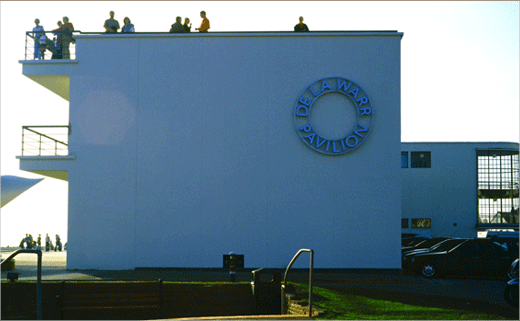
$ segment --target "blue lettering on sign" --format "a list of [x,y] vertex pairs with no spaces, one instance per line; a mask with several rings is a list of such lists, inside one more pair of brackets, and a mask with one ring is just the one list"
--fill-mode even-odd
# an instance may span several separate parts
[[[298,98],[294,113],[295,124],[301,139],[308,146],[318,152],[329,155],[338,155],[347,153],[360,146],[367,137],[371,129],[373,113],[373,108],[367,94],[362,88],[352,81],[339,77],[329,77],[317,81],[306,88]],[[345,95],[353,104],[357,109],[357,117],[356,124],[350,133],[340,139],[330,139],[322,136],[315,131],[311,123],[311,113],[313,104],[318,96],[325,95],[329,93],[339,93]],[[316,92],[317,87],[322,91]]]
[[307,107],[303,106],[299,106],[296,112],[297,116],[308,116],[309,111]]
[[323,80],[322,87],[322,92],[326,91],[324,90],[326,89],[330,89],[328,90],[332,89],[325,80],[324,82]]
[[320,144],[320,138],[318,135],[317,140],[317,142],[316,147],[318,148],[322,146],[327,140],[324,139]]
[[301,95],[299,102],[303,104],[308,107],[312,102],[312,100],[310,101],[306,99],[302,96]]

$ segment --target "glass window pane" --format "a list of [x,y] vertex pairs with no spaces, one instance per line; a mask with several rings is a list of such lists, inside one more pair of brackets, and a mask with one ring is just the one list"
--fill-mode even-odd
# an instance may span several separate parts
[[411,222],[412,222],[411,225],[412,228],[431,228],[431,219],[427,218],[413,219],[412,217]]
[[431,152],[411,152],[411,168],[431,168]]
[[401,168],[408,168],[408,152],[401,152]]

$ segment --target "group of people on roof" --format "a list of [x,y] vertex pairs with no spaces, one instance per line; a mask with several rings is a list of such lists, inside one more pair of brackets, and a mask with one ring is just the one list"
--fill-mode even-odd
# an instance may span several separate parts
[[[28,35],[34,39],[34,59],[45,59],[45,51],[48,49],[52,54],[51,59],[70,59],[69,44],[76,42],[72,35],[73,30],[74,32],[74,27],[66,15],[62,21],[58,21],[58,28],[51,30],[55,36],[52,40],[48,39],[44,28],[40,23],[39,19],[34,20],[36,25],[33,29],[33,33]],[[135,28],[129,17],[125,17],[123,21],[124,24],[121,28],[119,23],[114,17],[114,11],[110,11],[110,18],[105,20],[104,27],[106,33],[118,33],[120,28],[122,33],[135,33]],[[192,25],[189,18],[185,17],[184,24],[181,17],[177,15],[175,23],[171,25],[169,33],[182,33],[191,32]],[[200,27],[194,29],[200,32],[208,32],[210,28],[210,22],[206,15],[206,11],[201,11],[200,16],[202,20]],[[303,23],[303,17],[300,16],[298,24],[294,26],[294,32],[309,32],[308,26]]]
[[70,54],[69,47],[71,42],[74,43],[75,41],[72,35],[74,28],[73,24],[69,20],[69,18],[65,16],[62,21],[57,21],[58,28],[52,30],[54,37],[51,41],[46,35],[46,33],[38,18],[34,21],[36,26],[33,29],[33,33],[28,35],[34,39],[34,51],[33,55],[34,59],[38,59],[42,60],[45,59],[45,51],[48,49],[52,54],[52,59],[70,59]]

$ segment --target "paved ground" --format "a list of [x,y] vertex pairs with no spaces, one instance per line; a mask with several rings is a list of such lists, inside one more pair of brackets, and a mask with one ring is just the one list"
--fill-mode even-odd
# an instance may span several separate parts
[[[467,304],[479,304],[478,301],[496,306],[497,309],[518,310],[509,306],[503,298],[503,292],[507,280],[440,279],[429,280],[412,275],[400,275],[393,273],[327,273],[316,271],[314,275],[314,284],[324,286],[344,287],[358,289],[367,289],[405,293],[434,295],[445,297],[450,300],[457,300],[467,302]],[[229,281],[229,276],[228,272],[186,269],[153,269],[114,271],[90,270],[66,270],[66,252],[43,252],[42,261],[42,280],[155,280],[160,279],[178,281]],[[33,254],[21,254],[16,257],[16,270],[19,274],[19,280],[36,280],[37,270],[37,256]],[[289,281],[308,282],[308,272],[304,272],[295,270],[290,272]],[[237,281],[251,281],[251,271],[238,271],[237,276]],[[0,257],[5,258],[13,252],[2,252]],[[2,271],[1,278],[5,281],[7,272]]]

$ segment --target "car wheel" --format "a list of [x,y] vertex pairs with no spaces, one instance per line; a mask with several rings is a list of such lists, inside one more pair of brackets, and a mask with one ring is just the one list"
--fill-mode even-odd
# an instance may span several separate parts
[[428,278],[432,278],[438,275],[438,272],[435,266],[436,265],[434,265],[430,263],[426,263],[422,265],[421,273],[424,277]]

